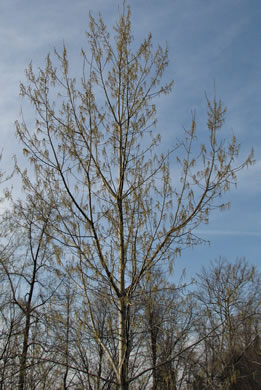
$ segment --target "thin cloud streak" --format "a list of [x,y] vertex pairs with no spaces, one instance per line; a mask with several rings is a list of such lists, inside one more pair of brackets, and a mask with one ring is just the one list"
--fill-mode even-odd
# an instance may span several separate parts
[[250,236],[257,237],[261,236],[261,232],[249,231],[245,231],[227,230],[209,230],[207,231],[203,230],[199,230],[198,229],[197,234],[202,235],[212,235],[223,236]]

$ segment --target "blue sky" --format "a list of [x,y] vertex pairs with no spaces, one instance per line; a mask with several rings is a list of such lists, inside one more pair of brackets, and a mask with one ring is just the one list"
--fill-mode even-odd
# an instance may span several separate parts
[[[260,265],[261,235],[261,144],[260,140],[261,86],[261,0],[161,0],[133,0],[129,2],[132,9],[134,38],[138,41],[143,39],[151,31],[155,45],[168,43],[170,64],[166,73],[166,79],[174,79],[175,83],[172,94],[159,101],[159,117],[158,130],[162,135],[163,147],[181,133],[183,128],[190,125],[192,110],[196,110],[196,117],[199,129],[204,128],[206,121],[206,105],[205,92],[211,97],[215,83],[217,96],[222,99],[228,110],[223,135],[230,137],[233,131],[241,145],[241,156],[243,160],[254,145],[256,163],[253,167],[239,174],[237,190],[232,190],[226,198],[232,201],[230,211],[213,213],[207,226],[202,226],[199,232],[203,238],[211,241],[211,245],[186,250],[178,260],[176,270],[178,274],[184,266],[189,276],[200,270],[200,266],[219,256],[224,256],[232,261],[244,255],[250,263]],[[2,169],[9,170],[14,154],[20,155],[19,146],[14,135],[14,122],[18,117],[23,103],[19,96],[19,81],[25,81],[24,71],[31,59],[35,67],[42,66],[47,53],[52,51],[54,47],[61,48],[64,40],[72,60],[72,70],[77,74],[81,70],[80,49],[86,47],[85,32],[88,28],[88,15],[91,10],[95,17],[101,10],[106,25],[111,26],[117,17],[119,0],[44,0],[7,0],[0,3],[0,115],[1,147],[4,153]],[[19,186],[14,183],[14,192],[19,194]]]

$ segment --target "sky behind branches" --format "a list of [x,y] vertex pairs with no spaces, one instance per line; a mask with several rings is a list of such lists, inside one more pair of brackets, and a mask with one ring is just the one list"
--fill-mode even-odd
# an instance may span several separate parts
[[[237,190],[233,189],[225,198],[232,201],[230,210],[223,212],[215,211],[210,217],[210,224],[201,226],[196,233],[206,240],[210,240],[211,244],[186,250],[178,260],[175,269],[178,274],[186,266],[188,277],[200,271],[200,265],[207,265],[209,260],[223,256],[232,261],[244,255],[249,262],[257,265],[261,264],[260,258],[261,240],[261,153],[260,130],[261,80],[261,0],[162,0],[133,0],[129,2],[132,12],[133,34],[137,45],[150,31],[153,36],[154,47],[168,43],[170,63],[165,75],[166,80],[174,79],[173,93],[158,100],[158,122],[157,131],[162,135],[162,148],[166,149],[181,135],[184,128],[189,128],[193,112],[195,113],[200,136],[204,141],[204,130],[206,133],[206,93],[211,99],[215,87],[217,97],[221,98],[227,108],[227,112],[223,135],[228,138],[235,134],[241,146],[241,161],[247,156],[253,146],[255,150],[256,165],[239,173]],[[117,18],[119,10],[119,0],[44,0],[7,0],[0,3],[0,48],[1,52],[0,69],[0,126],[3,155],[2,169],[10,172],[13,162],[12,157],[15,153],[22,162],[21,148],[14,135],[14,121],[19,118],[22,105],[25,112],[27,121],[33,121],[34,114],[19,96],[19,81],[25,81],[25,69],[31,60],[34,67],[44,66],[45,58],[48,52],[53,52],[53,48],[61,49],[65,42],[71,61],[71,74],[80,77],[82,68],[80,50],[87,47],[86,34],[90,11],[95,18],[100,10],[109,29]],[[14,182],[14,193],[18,195],[20,191],[20,185]]]

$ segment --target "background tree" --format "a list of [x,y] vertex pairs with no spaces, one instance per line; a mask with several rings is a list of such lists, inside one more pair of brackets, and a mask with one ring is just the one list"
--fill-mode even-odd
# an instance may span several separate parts
[[141,298],[141,318],[143,346],[145,346],[147,352],[143,364],[144,368],[149,363],[152,368],[152,372],[148,374],[152,377],[152,390],[163,389],[178,389],[184,379],[183,372],[185,372],[185,362],[188,358],[187,353],[182,354],[184,350],[190,343],[189,336],[192,332],[193,322],[193,312],[191,296],[187,290],[186,284],[175,285],[166,282],[164,275],[158,268],[150,276],[150,280],[142,280],[140,294]]
[[63,387],[69,389],[73,386],[82,386],[82,388],[99,389],[112,389],[111,383],[115,381],[115,375],[111,367],[108,363],[103,348],[96,341],[91,324],[95,322],[95,327],[99,335],[106,347],[114,357],[117,351],[115,331],[115,308],[114,310],[104,291],[96,291],[88,295],[92,302],[93,308],[91,314],[88,310],[88,305],[84,304],[84,297],[80,295],[72,281],[67,279],[55,297],[51,313],[50,310],[46,313],[49,318],[49,327],[54,340],[53,344],[53,359],[59,367],[61,364],[61,370],[64,374],[61,380]]
[[221,386],[225,389],[244,388],[256,388],[260,382],[260,347],[259,343],[260,323],[260,275],[254,267],[250,267],[244,259],[239,259],[233,265],[223,258],[213,262],[209,269],[203,269],[202,273],[198,275],[198,287],[197,296],[199,304],[199,318],[197,330],[201,337],[213,330],[200,346],[200,356],[198,369],[200,388],[211,388],[215,389]]
[[[90,314],[90,324],[95,341],[100,345],[115,376],[115,385],[121,390],[129,388],[142,373],[142,366],[130,375],[131,315],[132,306],[135,302],[136,291],[141,280],[149,276],[150,272],[155,265],[173,261],[183,248],[200,242],[192,233],[195,228],[208,221],[210,211],[216,207],[224,207],[223,202],[218,200],[236,180],[236,172],[251,162],[251,156],[241,165],[235,166],[239,148],[234,136],[229,144],[218,140],[218,132],[223,124],[225,111],[221,103],[214,100],[212,105],[208,100],[208,127],[203,137],[209,141],[203,145],[197,144],[196,125],[193,118],[190,130],[185,131],[184,140],[178,142],[164,154],[159,154],[155,149],[161,139],[152,129],[156,119],[156,98],[171,91],[172,83],[162,85],[161,80],[168,63],[168,51],[159,47],[153,52],[151,34],[138,46],[134,45],[131,29],[130,10],[125,3],[111,37],[100,16],[98,22],[90,15],[89,52],[82,51],[84,70],[80,81],[70,77],[69,64],[66,47],[61,54],[55,51],[57,67],[48,55],[45,68],[35,75],[31,64],[26,71],[28,85],[21,85],[21,94],[30,100],[37,114],[34,130],[29,128],[23,120],[16,125],[18,135],[24,146],[24,152],[34,167],[36,173],[35,178],[17,167],[23,178],[24,190],[33,198],[41,199],[42,205],[52,210],[51,224],[53,245],[58,262],[74,281],[84,297],[83,303]],[[101,336],[99,326],[95,318],[95,308],[90,291],[110,291],[109,299],[117,311],[116,333],[117,347],[116,355],[108,347]],[[170,169],[170,164],[181,175],[176,177]]]
[[[59,280],[53,278],[53,253],[48,244],[48,238],[46,234],[49,215],[46,209],[45,220],[39,217],[36,205],[30,205],[25,202],[19,202],[10,210],[6,211],[3,224],[5,225],[5,241],[7,242],[2,251],[0,261],[0,271],[4,280],[5,298],[5,306],[2,312],[4,320],[4,333],[7,337],[7,342],[2,353],[6,354],[10,350],[9,368],[8,372],[3,373],[3,388],[10,386],[16,387],[20,390],[34,388],[39,380],[37,366],[43,352],[43,346],[44,330],[40,328],[41,324],[40,318],[42,308],[48,301],[59,284]],[[8,377],[12,381],[10,384]],[[10,348],[13,342],[14,346]]]

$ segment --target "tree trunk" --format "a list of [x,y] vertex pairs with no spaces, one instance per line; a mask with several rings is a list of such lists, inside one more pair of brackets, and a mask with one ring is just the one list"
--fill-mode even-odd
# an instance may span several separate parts
[[124,296],[119,299],[119,360],[118,364],[119,370],[119,390],[129,390],[128,379],[128,360],[129,356],[128,345],[128,311],[126,303],[126,296]]
[[24,332],[23,344],[23,348],[21,357],[20,362],[19,379],[18,390],[24,390],[25,388],[26,365],[27,357],[28,346],[28,342],[30,326],[30,311],[28,310],[26,317],[26,322]]

